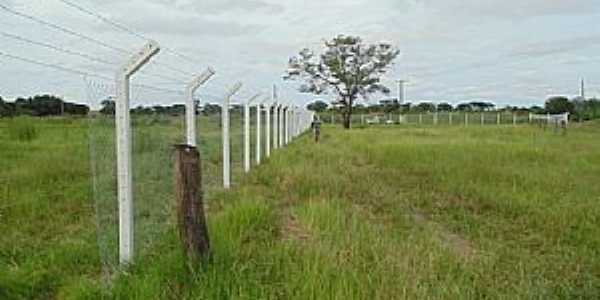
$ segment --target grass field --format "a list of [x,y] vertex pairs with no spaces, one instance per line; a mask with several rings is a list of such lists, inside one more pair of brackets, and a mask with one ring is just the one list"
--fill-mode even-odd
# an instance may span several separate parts
[[[505,299],[600,298],[600,154],[600,124],[574,125],[565,136],[533,126],[407,127],[390,126],[345,131],[335,127],[324,127],[321,144],[313,144],[307,135],[277,153],[246,177],[239,176],[234,189],[226,192],[216,187],[218,181],[218,128],[208,129],[202,151],[205,162],[209,227],[214,255],[212,261],[201,270],[190,274],[185,266],[167,206],[159,211],[165,220],[151,226],[164,226],[153,236],[153,242],[128,271],[115,273],[106,281],[97,227],[98,212],[90,192],[89,130],[82,120],[25,120],[29,126],[0,119],[0,299],[79,299],[83,298],[148,299],[283,299],[500,298]],[[151,170],[168,170],[170,165],[152,165]],[[164,129],[168,137],[177,136],[177,129]],[[147,144],[149,158],[156,149],[150,140]],[[167,171],[160,176],[158,182],[170,179]],[[168,194],[152,198],[173,201]],[[165,128],[179,128],[169,122]]]

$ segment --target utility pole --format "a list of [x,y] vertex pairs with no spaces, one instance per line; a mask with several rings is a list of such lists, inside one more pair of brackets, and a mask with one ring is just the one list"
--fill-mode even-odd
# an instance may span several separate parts
[[403,105],[405,101],[405,95],[406,97],[405,90],[405,85],[406,81],[404,80],[397,80],[398,86],[397,95],[398,103],[399,105]]

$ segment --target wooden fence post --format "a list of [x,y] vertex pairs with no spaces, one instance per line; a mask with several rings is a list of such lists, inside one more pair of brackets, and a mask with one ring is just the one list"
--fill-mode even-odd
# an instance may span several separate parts
[[210,257],[210,246],[208,232],[204,213],[202,189],[201,178],[201,166],[199,153],[196,148],[188,145],[175,145],[175,183],[177,206],[178,229],[184,251],[188,259],[188,266],[193,269],[202,259]]

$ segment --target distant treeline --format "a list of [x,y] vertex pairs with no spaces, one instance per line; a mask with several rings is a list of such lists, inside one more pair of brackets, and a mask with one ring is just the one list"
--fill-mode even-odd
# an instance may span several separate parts
[[89,111],[89,107],[86,105],[66,102],[59,98],[51,95],[37,95],[37,96],[26,98],[18,98],[12,102],[5,101],[0,95],[0,117],[10,117],[23,115],[44,117],[45,116],[74,115],[86,115]]
[[[569,112],[573,120],[588,120],[600,118],[600,100],[595,98],[587,99],[578,98],[570,99],[560,96],[547,99],[543,107],[539,106],[521,107],[514,106],[496,107],[495,103],[484,101],[475,101],[466,103],[462,103],[455,106],[444,102],[440,103],[426,102],[422,102],[417,104],[407,103],[400,105],[396,99],[380,101],[379,104],[369,105],[356,104],[353,108],[353,112],[358,114],[365,113],[383,113],[387,114],[392,113],[418,113],[449,112],[483,112],[487,111],[502,112],[512,112],[544,114],[546,113],[557,114]],[[339,110],[336,104],[332,106],[325,102],[321,101],[316,101],[309,104],[306,108],[318,112],[330,112]]]
[[[539,106],[524,107],[508,106],[499,108],[491,102],[485,101],[476,101],[459,104],[455,106],[445,103],[422,102],[418,104],[407,103],[400,106],[396,100],[382,101],[378,104],[365,106],[360,103],[353,108],[354,113],[417,113],[458,111],[463,112],[476,112],[487,111],[533,113],[541,114],[546,113],[556,114],[568,112],[573,120],[590,120],[600,118],[600,100],[595,98],[585,99],[579,97],[572,99],[560,96],[547,99],[543,107]],[[23,115],[34,116],[87,115],[91,109],[86,105],[67,102],[60,98],[52,95],[37,95],[29,98],[18,98],[11,102],[4,100],[0,95],[0,117],[10,117]],[[185,107],[182,103],[168,106],[139,106],[131,109],[131,114],[148,115],[154,114],[167,115],[184,115]],[[222,106],[215,104],[205,104],[201,106],[196,102],[196,113],[205,115],[220,114]],[[338,108],[322,101],[316,101],[308,105],[308,109],[318,112],[338,111]],[[115,103],[111,98],[101,102],[100,114],[113,115],[115,111]],[[242,113],[243,109],[242,105],[232,105],[231,114]]]
[[[29,98],[18,98],[13,101],[6,101],[0,95],[0,117],[33,116],[39,117],[52,116],[73,115],[86,116],[90,111],[90,107],[86,105],[67,102],[60,98],[52,95],[37,95]],[[156,114],[165,115],[181,115],[185,114],[185,106],[181,104],[174,104],[176,105],[164,106],[157,105],[153,106],[139,106],[131,109],[131,114],[148,115]],[[197,102],[197,113],[202,113],[207,115],[214,114],[220,114],[222,106],[214,104],[206,104],[200,107]],[[115,111],[115,101],[108,99],[101,102],[101,107],[99,113],[107,115],[114,115]],[[239,105],[234,105],[231,109],[232,113],[242,113],[243,107]]]
[[[138,106],[131,109],[131,114],[148,115],[158,114],[163,115],[171,115],[176,116],[185,114],[186,105],[180,104],[176,104],[168,106],[157,105],[153,106]],[[221,113],[221,106],[216,104],[205,104],[201,106],[197,101],[196,104],[196,115],[201,113],[206,115],[219,114]],[[112,100],[105,100],[101,102],[101,108],[99,112],[106,115],[113,115],[115,112],[115,102]],[[231,113],[242,113],[243,109],[242,105],[233,105],[229,108]]]

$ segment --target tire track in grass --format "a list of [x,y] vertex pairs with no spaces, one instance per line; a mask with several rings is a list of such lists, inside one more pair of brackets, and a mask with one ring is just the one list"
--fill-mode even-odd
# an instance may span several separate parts
[[416,224],[433,228],[444,245],[452,251],[457,256],[467,261],[471,260],[477,255],[477,251],[473,243],[469,240],[458,234],[453,232],[442,225],[433,221],[423,213],[413,209],[410,214],[411,217]]

